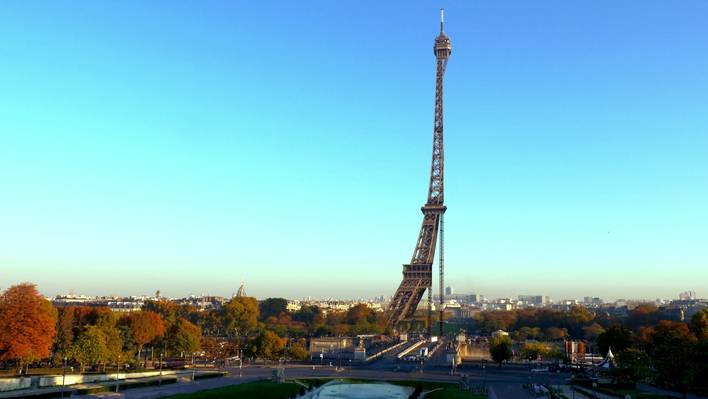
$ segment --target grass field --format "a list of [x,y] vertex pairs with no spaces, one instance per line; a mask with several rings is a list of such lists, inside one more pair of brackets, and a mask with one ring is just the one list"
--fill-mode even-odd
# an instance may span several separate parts
[[282,384],[264,381],[258,381],[256,382],[246,383],[208,390],[187,394],[182,394],[166,397],[169,399],[226,399],[230,398],[239,399],[275,399],[290,398],[293,394],[297,394],[301,386],[294,383],[282,383]]

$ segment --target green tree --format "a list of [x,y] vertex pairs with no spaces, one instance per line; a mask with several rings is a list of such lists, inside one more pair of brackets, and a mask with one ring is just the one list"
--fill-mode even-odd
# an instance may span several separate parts
[[691,319],[691,326],[696,335],[700,339],[708,339],[708,307],[698,312],[693,315]]
[[686,324],[681,322],[661,321],[654,330],[650,337],[649,353],[659,377],[660,382],[672,385],[676,388],[685,393],[687,387],[691,381],[693,352],[696,340],[696,338],[691,332]]
[[88,326],[85,331],[79,335],[72,347],[71,356],[74,360],[80,364],[81,372],[84,372],[86,366],[92,366],[100,363],[106,360],[109,355],[109,350],[106,344],[106,337],[99,327],[95,326]]
[[638,349],[630,348],[618,353],[616,357],[617,365],[623,375],[627,376],[628,379],[634,382],[642,380],[650,376],[652,371],[651,360],[647,353]]
[[73,307],[64,307],[58,309],[58,315],[55,340],[54,341],[54,363],[58,365],[62,364],[64,358],[70,357],[72,344],[75,338],[74,329],[74,314]]
[[632,332],[624,326],[618,325],[614,325],[609,327],[606,331],[600,334],[597,339],[597,344],[601,354],[606,355],[609,349],[612,348],[613,352],[618,353],[631,347],[632,343]]
[[246,335],[256,329],[258,323],[259,309],[258,303],[256,299],[251,297],[234,297],[221,308],[221,317],[223,329],[227,336],[231,337],[241,335]]
[[595,316],[586,308],[582,306],[575,305],[570,310],[570,311],[563,315],[563,325],[572,337],[581,338],[583,333],[583,328],[591,323]]
[[507,336],[503,335],[499,335],[490,339],[489,347],[490,355],[493,361],[499,364],[500,368],[504,361],[509,361],[512,357],[512,343],[511,339]]
[[260,302],[259,306],[260,318],[262,320],[266,320],[270,317],[278,317],[282,313],[287,313],[287,300],[283,298],[268,298]]
[[708,339],[704,338],[696,342],[694,346],[693,345],[690,367],[690,372],[692,385],[703,392],[708,392]]
[[123,353],[123,340],[117,325],[118,321],[116,314],[110,310],[109,312],[98,315],[95,326],[101,330],[105,338],[106,354],[106,361],[117,362]]
[[534,361],[539,358],[543,359],[547,358],[550,351],[547,344],[542,343],[538,342],[528,342],[523,345],[521,351],[521,355],[524,359]]
[[250,353],[255,356],[262,359],[274,360],[279,358],[284,354],[285,344],[285,340],[279,337],[271,331],[265,330],[260,333],[255,339],[253,339],[250,345]]
[[300,309],[293,313],[292,317],[294,321],[301,322],[305,324],[306,328],[310,333],[314,333],[317,335],[323,335],[317,332],[319,328],[320,329],[326,329],[325,324],[325,319],[321,311],[318,306],[302,305]]
[[170,351],[176,355],[186,356],[188,354],[198,351],[201,344],[201,328],[182,318],[180,318],[168,329],[167,336],[167,344]]
[[298,360],[303,360],[308,359],[309,353],[306,347],[306,343],[304,339],[302,339],[295,342],[292,342],[290,346],[287,351],[288,356],[293,359]]

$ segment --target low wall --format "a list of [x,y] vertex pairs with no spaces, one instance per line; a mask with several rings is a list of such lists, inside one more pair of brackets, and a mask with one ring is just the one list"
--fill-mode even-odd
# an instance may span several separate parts
[[[41,376],[8,378],[0,378],[0,392],[14,391],[20,389],[55,387],[62,386],[62,379],[65,386],[88,383],[107,382],[117,380],[136,379],[152,377],[156,377],[160,375],[160,371],[147,371],[149,372],[94,374],[85,375],[75,374]],[[191,374],[191,371],[162,370],[162,375],[166,376],[182,374]]]
[[[66,375],[64,382],[66,386],[75,384],[101,382],[130,379],[137,379],[142,378],[155,377],[160,375],[160,371],[150,371],[148,372],[124,373],[92,374],[94,375]],[[39,387],[43,387],[62,386],[62,375],[57,376],[48,376],[40,377],[39,382]],[[170,370],[162,370],[162,376],[171,375],[176,375],[178,371]]]
[[401,359],[406,355],[416,349],[428,341],[424,340],[420,340],[406,349],[399,353],[397,356],[398,359]]
[[393,350],[398,348],[406,344],[407,342],[408,341],[403,341],[398,343],[384,349],[376,353],[369,356],[364,360],[367,361],[367,362],[377,358],[386,353]]
[[17,378],[0,378],[0,392],[4,392],[30,388],[32,380],[30,377],[19,377]]

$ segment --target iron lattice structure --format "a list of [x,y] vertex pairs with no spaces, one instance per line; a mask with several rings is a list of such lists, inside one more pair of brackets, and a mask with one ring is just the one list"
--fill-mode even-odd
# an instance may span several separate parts
[[[427,202],[421,209],[424,215],[420,231],[410,263],[403,265],[403,279],[392,299],[389,308],[389,326],[394,327],[400,322],[413,316],[424,293],[428,290],[429,310],[432,303],[432,267],[440,224],[446,209],[444,202],[444,154],[443,131],[443,83],[447,62],[451,52],[451,43],[449,38],[444,32],[443,27],[444,23],[443,12],[441,9],[440,34],[435,38],[434,51],[436,58],[436,84],[432,160]],[[443,265],[441,261],[440,268],[440,304],[443,300]],[[432,322],[432,315],[429,311],[428,325],[430,329]]]

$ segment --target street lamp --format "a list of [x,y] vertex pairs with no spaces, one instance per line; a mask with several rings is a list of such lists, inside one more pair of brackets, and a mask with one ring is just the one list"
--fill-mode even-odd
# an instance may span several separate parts
[[119,392],[119,376],[121,360],[121,356],[119,355],[118,357],[118,361],[116,375],[116,386],[115,391],[116,393]]
[[158,385],[161,385],[162,379],[162,374],[163,360],[162,362],[163,356],[164,355],[161,351],[160,356],[159,380]]
[[66,367],[67,357],[65,357],[63,358],[62,369],[62,381],[61,398],[64,398],[65,384]]

